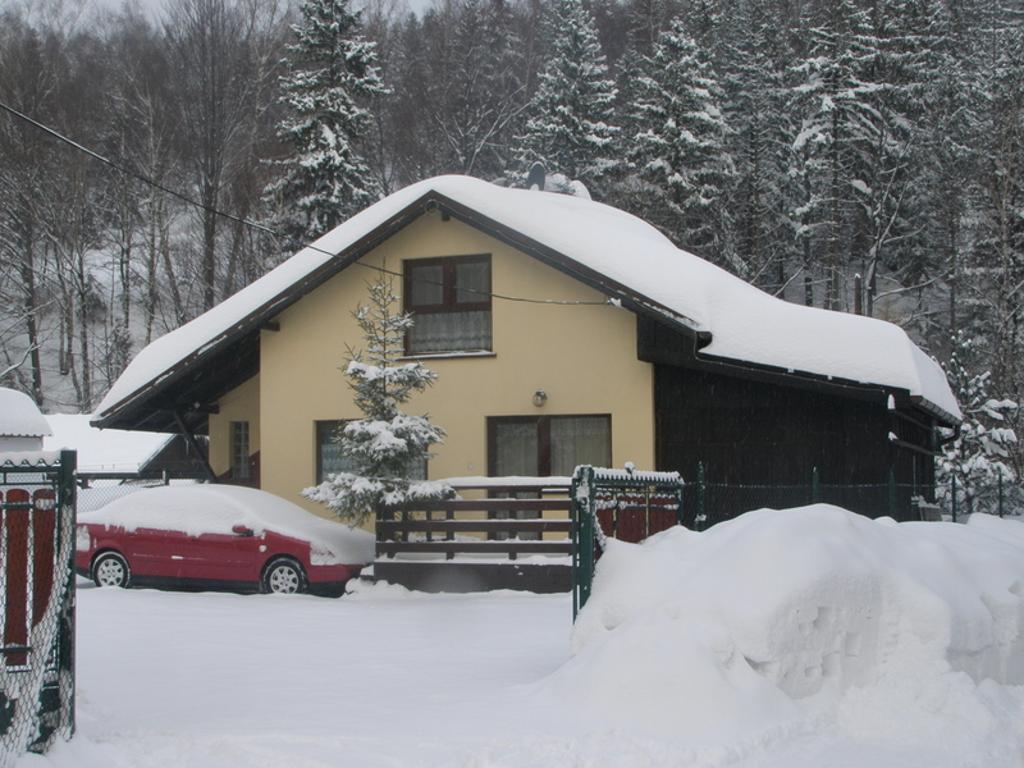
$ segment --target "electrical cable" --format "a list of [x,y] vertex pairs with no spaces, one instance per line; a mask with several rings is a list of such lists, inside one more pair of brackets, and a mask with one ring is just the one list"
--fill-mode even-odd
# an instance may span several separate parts
[[[59,141],[123,174],[164,192],[192,206],[270,235],[280,240],[286,239],[282,234],[263,224],[223,211],[194,199],[187,195],[164,185],[139,172],[110,159],[62,134],[5,103],[0,100],[0,108]],[[460,291],[506,301],[563,306],[603,306],[614,305],[611,299],[601,301],[544,299],[507,295],[464,287]],[[356,265],[385,274],[405,279],[405,274],[356,261]],[[304,247],[335,259],[338,255],[309,243],[301,243]],[[445,283],[421,278],[410,278],[415,282],[443,287]]]

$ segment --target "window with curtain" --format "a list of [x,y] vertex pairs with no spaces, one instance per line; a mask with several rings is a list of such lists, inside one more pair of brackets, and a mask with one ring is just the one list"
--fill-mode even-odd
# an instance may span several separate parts
[[406,336],[406,351],[409,355],[454,352],[469,352],[490,351],[492,346],[491,301],[491,264],[489,255],[408,260],[404,262],[404,308],[414,314],[414,325]]
[[[611,417],[607,415],[494,417],[488,419],[489,456],[488,467],[490,476],[570,476],[577,465],[611,466]],[[520,512],[519,519],[531,519],[539,517],[538,512]],[[492,518],[505,519],[508,513],[493,513]],[[521,533],[521,538],[537,538],[536,534]],[[497,534],[495,538],[507,538],[506,534]]]
[[490,444],[489,473],[493,476],[515,475],[570,476],[577,465],[611,466],[611,417],[607,415],[568,415],[563,416],[497,417],[488,418]]
[[[342,452],[338,443],[338,435],[348,420],[320,420],[315,422],[316,458],[316,484],[320,484],[326,477],[339,472],[355,472],[355,466],[351,459]],[[413,480],[425,480],[427,476],[427,461],[417,462],[410,472],[408,479]]]

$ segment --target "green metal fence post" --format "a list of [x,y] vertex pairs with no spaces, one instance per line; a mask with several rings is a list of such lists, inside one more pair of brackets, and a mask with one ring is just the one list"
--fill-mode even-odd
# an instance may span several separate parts
[[572,527],[574,536],[572,585],[573,589],[573,621],[585,605],[591,592],[595,564],[594,553],[595,529],[595,479],[593,466],[582,466],[574,475],[571,487],[572,504],[574,519]]
[[674,492],[677,512],[677,524],[683,526],[684,522],[683,487],[681,479]]
[[998,514],[1001,519],[1004,515],[1004,503],[1003,480],[1002,472],[1000,471],[998,478]]
[[705,499],[705,472],[703,462],[698,462],[697,469],[697,484],[696,503],[694,527],[696,531],[702,531],[706,522]]
[[951,475],[951,500],[952,522],[957,522],[957,483],[955,475]]
[[812,467],[811,490],[811,503],[819,503],[821,499],[820,490],[820,478],[817,466]]
[[579,538],[580,504],[577,493],[579,485],[578,473],[574,473],[570,487],[570,498],[571,504],[570,511],[571,519],[570,524],[572,548],[571,586],[573,609],[573,620],[574,622],[579,611],[578,598],[579,548]]
[[890,467],[888,475],[888,512],[890,517],[897,520],[897,493],[895,475],[894,469]]

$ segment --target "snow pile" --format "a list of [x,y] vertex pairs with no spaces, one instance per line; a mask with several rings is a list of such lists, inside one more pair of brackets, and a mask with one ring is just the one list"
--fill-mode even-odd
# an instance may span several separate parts
[[231,534],[233,526],[242,525],[249,527],[259,536],[268,531],[311,542],[311,551],[316,565],[370,563],[374,556],[374,537],[369,532],[352,528],[317,517],[294,504],[267,492],[242,487],[217,485],[147,488],[111,502],[97,511],[79,516],[79,522],[121,527],[129,531],[144,528],[178,531],[194,536],[205,534]]
[[592,718],[697,742],[733,743],[760,732],[791,732],[817,720],[835,725],[844,735],[919,745],[936,743],[970,756],[982,744],[993,755],[1023,754],[1024,726],[1009,728],[1007,711],[1024,712],[1024,526],[978,515],[967,525],[874,521],[826,504],[790,510],[759,510],[701,533],[675,527],[638,545],[611,540],[598,566],[591,599],[578,617],[572,640],[575,657],[541,686],[547,694]]
[[21,392],[10,388],[0,387],[0,436],[15,437],[41,437],[51,434],[49,425],[42,415],[34,401],[27,395]]

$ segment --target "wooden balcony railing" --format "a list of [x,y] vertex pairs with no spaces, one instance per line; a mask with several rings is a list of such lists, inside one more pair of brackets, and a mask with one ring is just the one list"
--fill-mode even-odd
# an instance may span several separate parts
[[[572,554],[571,533],[571,508],[567,483],[546,481],[510,483],[505,477],[453,483],[459,496],[453,500],[425,502],[412,506],[395,506],[381,510],[376,523],[377,557],[390,559],[409,554],[423,555],[438,554],[450,560],[459,555],[504,557],[513,561],[520,555],[538,555],[568,556]],[[505,495],[514,493],[531,497],[515,498]],[[482,498],[464,498],[475,493]]]

